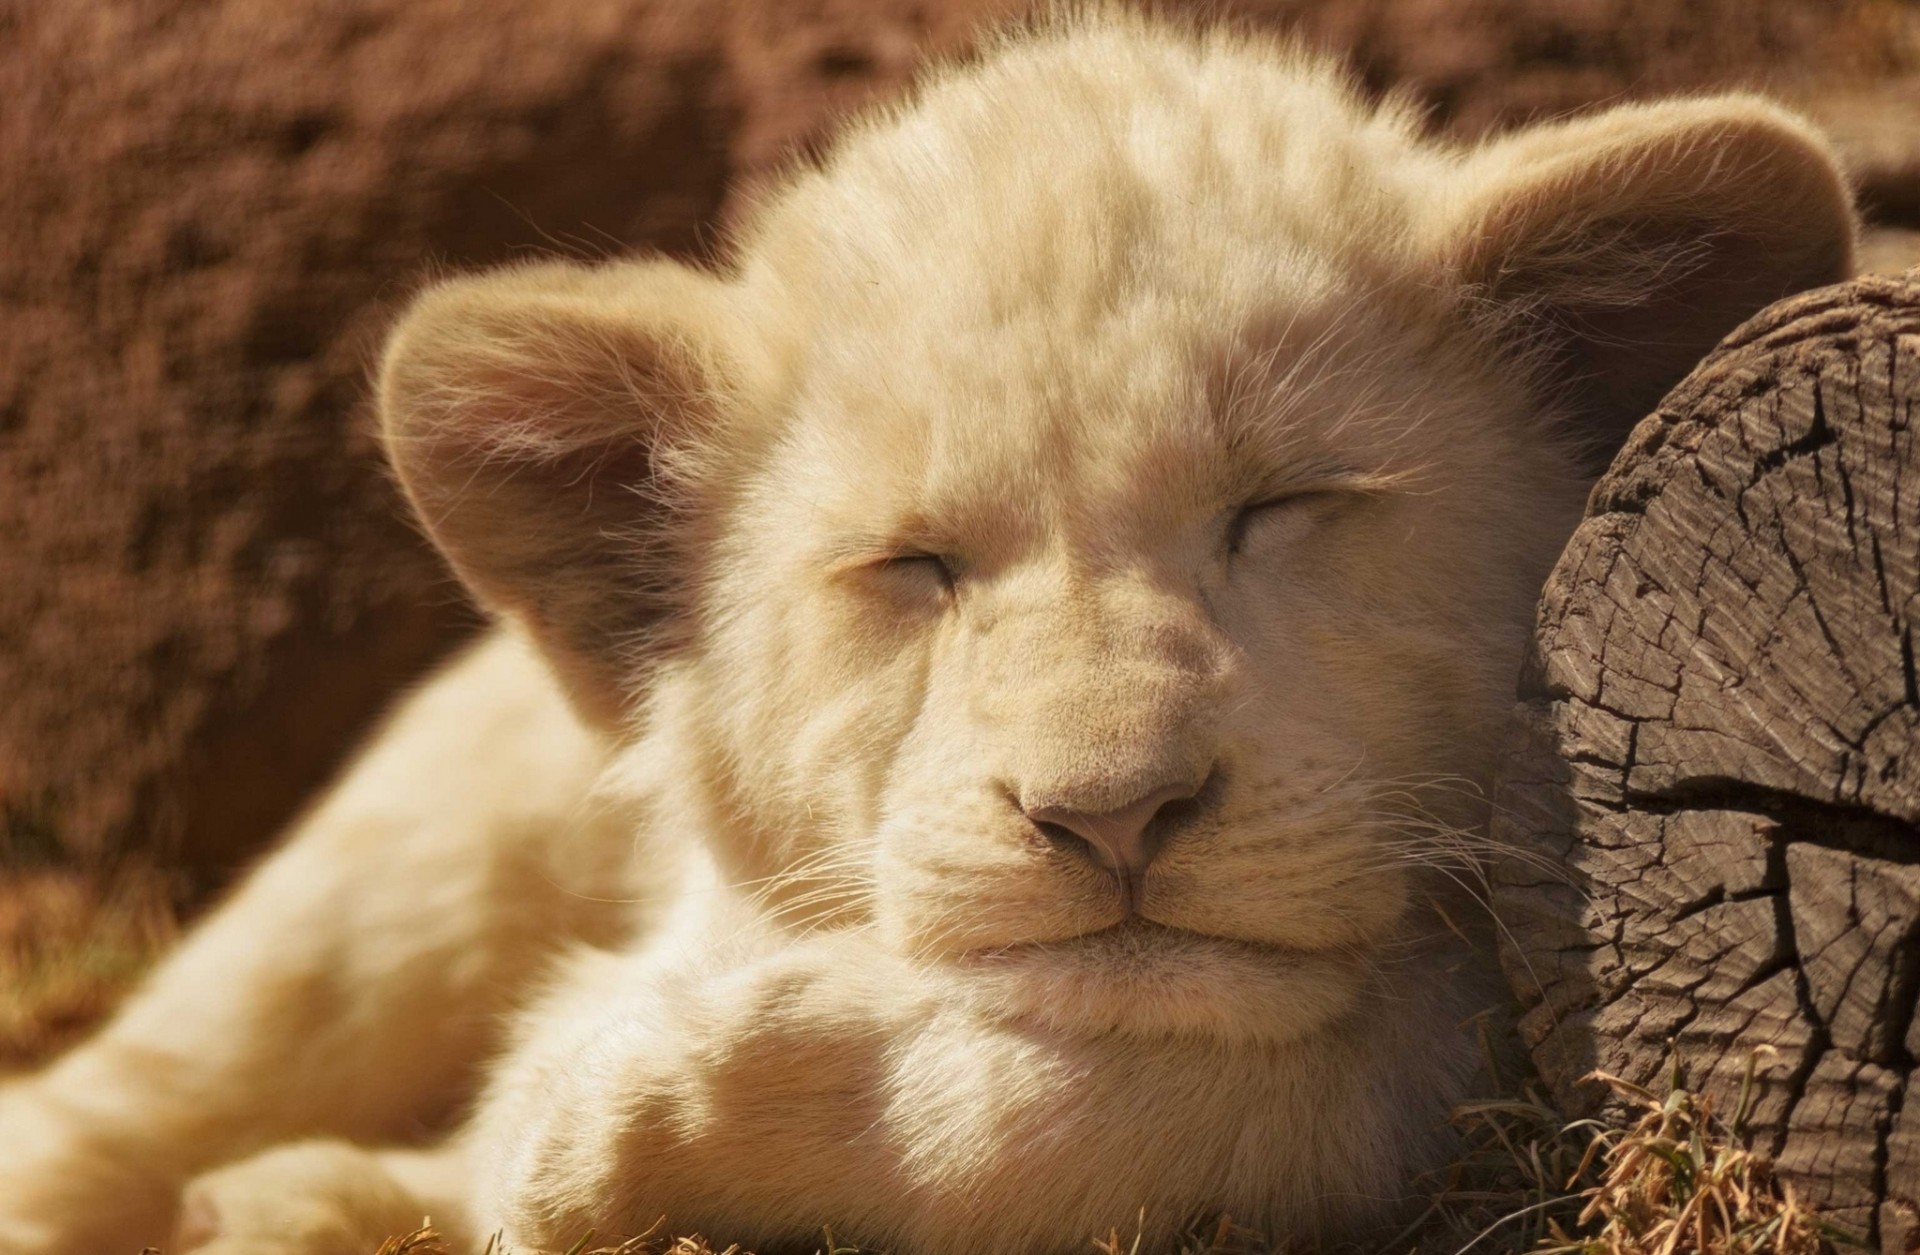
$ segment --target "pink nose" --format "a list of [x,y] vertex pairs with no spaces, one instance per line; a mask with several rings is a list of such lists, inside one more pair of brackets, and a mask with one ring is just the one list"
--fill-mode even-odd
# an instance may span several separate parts
[[1026,812],[1034,823],[1066,831],[1085,845],[1087,854],[1098,864],[1128,882],[1136,881],[1159,853],[1163,835],[1154,830],[1153,822],[1169,804],[1190,799],[1197,790],[1189,785],[1174,785],[1154,791],[1119,808],[1103,812],[1087,812],[1061,807],[1044,807]]

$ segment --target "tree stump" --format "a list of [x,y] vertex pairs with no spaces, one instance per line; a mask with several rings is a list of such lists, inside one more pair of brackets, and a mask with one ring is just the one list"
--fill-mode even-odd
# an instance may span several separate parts
[[1656,1088],[1674,1050],[1691,1084],[1730,1117],[1755,1048],[1763,1049],[1748,1129],[1802,1198],[1890,1253],[1920,1250],[1920,1024],[1920,694],[1913,627],[1920,600],[1920,270],[1902,279],[1868,278],[1778,303],[1737,330],[1641,424],[1591,498],[1588,513],[1547,585],[1521,686],[1516,733],[1495,798],[1495,833],[1515,851],[1494,870],[1494,905],[1504,925],[1503,961],[1523,1006],[1522,1030],[1540,1072],[1569,1111],[1592,1112],[1607,1093],[1582,1077],[1595,1068]]

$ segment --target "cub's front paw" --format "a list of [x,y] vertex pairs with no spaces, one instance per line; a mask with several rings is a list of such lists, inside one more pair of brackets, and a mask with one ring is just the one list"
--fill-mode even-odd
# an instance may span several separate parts
[[30,1081],[0,1087],[0,1251],[7,1255],[73,1255],[77,1252],[137,1250],[164,1235],[180,1183],[145,1153],[141,1144],[113,1127],[91,1123],[84,1115],[44,1096]]
[[370,1255],[386,1238],[422,1227],[424,1218],[415,1200],[390,1177],[375,1155],[341,1142],[308,1142],[277,1148],[195,1179],[183,1194],[173,1251],[201,1255]]

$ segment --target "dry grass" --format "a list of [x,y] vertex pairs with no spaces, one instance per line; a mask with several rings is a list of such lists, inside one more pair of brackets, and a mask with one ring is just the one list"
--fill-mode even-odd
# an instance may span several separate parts
[[[594,1245],[594,1234],[584,1235],[565,1255],[748,1255],[733,1245],[718,1251],[697,1237],[661,1238],[651,1232],[612,1246]],[[453,1255],[439,1234],[429,1225],[406,1235],[390,1238],[379,1247],[375,1255]],[[829,1230],[821,1250],[824,1255],[858,1255],[857,1248],[836,1245]],[[481,1255],[512,1255],[496,1238],[488,1242]]]
[[1553,1224],[1553,1241],[1541,1247],[1541,1255],[1814,1255],[1843,1246],[1865,1247],[1863,1241],[1828,1222],[1797,1201],[1789,1184],[1774,1178],[1770,1161],[1743,1145],[1742,1133],[1760,1052],[1754,1052],[1731,1122],[1724,1127],[1715,1119],[1709,1102],[1686,1089],[1677,1063],[1664,1097],[1605,1073],[1595,1073],[1638,1117],[1624,1131],[1599,1130],[1592,1145],[1602,1166],[1598,1180],[1575,1195],[1583,1204],[1569,1231]]
[[1770,1161],[1747,1145],[1744,1126],[1763,1049],[1749,1056],[1746,1080],[1729,1120],[1718,1119],[1710,1099],[1689,1089],[1676,1056],[1663,1094],[1602,1072],[1586,1078],[1609,1087],[1614,1119],[1565,1121],[1534,1092],[1525,1098],[1467,1105],[1458,1113],[1469,1149],[1440,1192],[1421,1233],[1406,1235],[1423,1255],[1727,1255],[1824,1255],[1865,1244],[1797,1201],[1789,1184],[1774,1177]]

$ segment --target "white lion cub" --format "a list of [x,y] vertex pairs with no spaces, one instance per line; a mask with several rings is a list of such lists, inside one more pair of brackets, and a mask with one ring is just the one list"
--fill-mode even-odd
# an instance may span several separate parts
[[765,1248],[836,1236],[918,1255],[1067,1251],[1143,1217],[1147,1247],[1218,1212],[1277,1236],[1364,1234],[1447,1152],[1443,1119],[1470,1066],[1459,1022],[1497,997],[1462,880],[1482,846],[1480,802],[1538,587],[1578,514],[1594,460],[1735,322],[1777,297],[1850,274],[1853,217],[1828,149],[1792,116],[1745,96],[1627,107],[1462,149],[1423,139],[1409,109],[1365,104],[1331,67],[1288,47],[1106,15],[1007,39],[982,65],[937,74],[910,106],[868,120],[765,204],[723,271],[660,262],[525,266],[433,287],[401,321],[381,367],[380,400],[392,460],[427,529],[504,627],[413,698],[339,788],[94,1041],[0,1099],[0,1249],[10,1255],[92,1255],[177,1235],[178,1251],[360,1255],[426,1216],[473,1250],[492,1233],[523,1254],[666,1224]]

